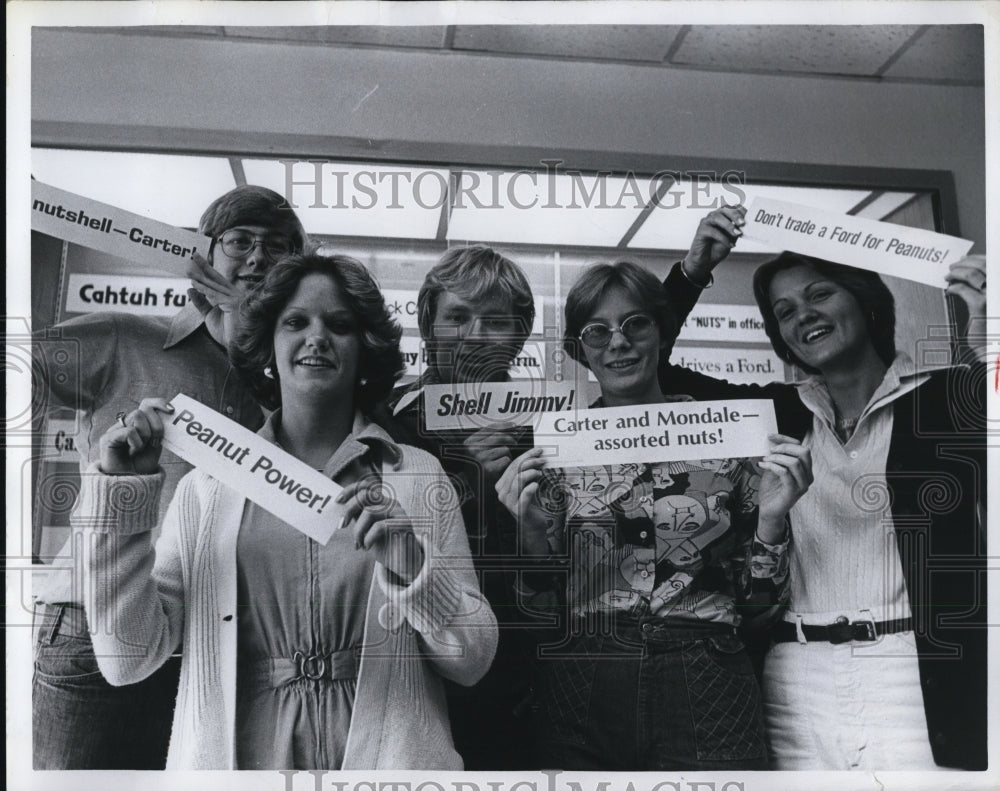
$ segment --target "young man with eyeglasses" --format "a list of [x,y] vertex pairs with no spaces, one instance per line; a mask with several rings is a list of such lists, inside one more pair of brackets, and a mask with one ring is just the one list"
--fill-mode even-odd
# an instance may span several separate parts
[[[282,195],[258,186],[240,186],[215,200],[202,215],[198,231],[212,238],[208,259],[195,260],[189,272],[196,285],[183,309],[173,317],[141,316],[122,313],[94,313],[62,322],[35,343],[39,415],[46,405],[76,408],[79,422],[77,441],[82,475],[98,453],[97,440],[121,414],[133,411],[145,396],[185,393],[253,430],[264,420],[259,407],[241,385],[227,358],[230,317],[236,303],[283,254],[302,251],[308,241],[301,223]],[[35,769],[159,769],[164,768],[180,666],[176,658],[141,683],[124,687],[110,687],[97,668],[77,580],[65,569],[37,575],[35,587],[37,639],[33,685],[33,740]],[[191,467],[168,452],[160,462],[166,473],[160,518],[172,499],[173,489]],[[61,561],[83,550],[68,544],[58,555]],[[79,361],[71,370],[61,370],[58,360]]]
[[[512,460],[533,447],[529,429],[500,425],[467,431],[431,431],[426,429],[424,387],[437,384],[483,385],[509,381],[509,370],[531,332],[535,316],[534,299],[526,275],[513,261],[484,245],[450,248],[427,274],[418,295],[418,322],[429,365],[414,383],[398,387],[376,417],[399,441],[421,447],[436,456],[456,486],[482,590],[498,618],[500,637],[494,665],[473,689],[449,687],[449,710],[455,742],[468,770],[520,770],[536,768],[528,708],[532,705],[529,669],[535,647],[513,596],[518,559],[517,526],[499,502],[495,486]],[[674,266],[663,285],[681,322],[711,282],[713,267],[727,255],[741,232],[743,209],[726,206],[704,219],[685,259]]]

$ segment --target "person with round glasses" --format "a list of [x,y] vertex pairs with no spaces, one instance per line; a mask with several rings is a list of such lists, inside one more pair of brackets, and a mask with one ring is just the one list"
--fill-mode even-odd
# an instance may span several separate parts
[[[416,381],[396,388],[379,419],[399,441],[419,446],[439,458],[460,494],[464,521],[482,588],[497,615],[501,629],[496,658],[488,674],[473,688],[449,685],[449,710],[453,732],[468,771],[537,769],[529,719],[535,693],[525,670],[534,654],[534,625],[527,629],[513,591],[519,574],[517,525],[498,501],[495,486],[512,461],[532,447],[531,429],[502,422],[470,430],[426,430],[429,403],[424,388],[429,385],[454,384],[478,393],[491,382],[509,382],[511,366],[531,333],[535,313],[535,299],[526,273],[511,259],[488,246],[451,247],[427,273],[417,299],[418,324],[427,352],[427,364]],[[711,271],[740,235],[746,209],[740,206],[724,206],[711,213],[700,225],[686,257],[672,267],[663,284],[658,283],[679,315],[685,315],[712,281]],[[665,346],[673,343],[674,335],[663,338]]]
[[[75,438],[82,474],[98,456],[98,439],[118,421],[117,414],[133,411],[147,395],[184,392],[248,428],[257,429],[264,422],[261,410],[227,359],[230,307],[263,276],[279,252],[301,251],[308,241],[300,220],[282,195],[260,186],[244,184],[218,197],[202,213],[198,231],[214,240],[207,257],[192,263],[196,287],[204,290],[163,294],[159,307],[178,307],[175,315],[105,312],[76,316],[46,331],[35,345],[39,416],[50,406],[76,409],[80,429]],[[69,572],[46,568],[33,587],[38,634],[32,690],[34,769],[154,770],[165,766],[180,665],[176,657],[141,682],[118,687],[109,685],[99,670],[80,588]],[[162,521],[176,486],[191,466],[165,451],[163,493],[158,516]],[[56,557],[74,555],[67,544]],[[72,369],[60,363],[60,359],[74,361]]]
[[[530,451],[509,467],[496,487],[502,504],[518,519],[522,552],[569,566],[562,575],[533,571],[522,576],[521,599],[528,608],[556,608],[566,629],[536,664],[539,692],[537,744],[541,766],[583,771],[767,769],[759,686],[737,629],[744,621],[771,611],[787,594],[788,511],[811,484],[810,455],[797,441],[773,434],[771,453],[759,460],[732,458],[686,462],[630,463],[556,470],[546,468],[543,448]],[[678,324],[660,284],[651,273],[630,261],[589,267],[570,290],[566,302],[564,350],[597,377],[602,395],[590,408],[618,407],[692,400],[689,395],[665,393],[658,380],[658,363]]]
[[295,248],[293,241],[286,235],[279,233],[266,233],[261,234],[247,228],[235,228],[227,230],[215,240],[225,255],[231,258],[246,258],[259,248],[264,252],[269,259],[276,260],[282,256],[291,253]]
[[[195,254],[189,262],[187,273],[192,282],[191,299],[204,316],[206,324],[217,339],[230,337],[235,309],[245,295],[262,281],[267,272],[281,257],[304,250],[308,241],[305,231],[283,197],[266,188],[255,185],[248,185],[235,190],[239,192],[232,208],[215,213],[210,206],[198,230],[212,238],[207,258]],[[240,203],[262,202],[285,208],[291,216],[278,222],[254,221],[252,214],[239,212]]]
[[599,322],[589,324],[580,332],[580,340],[589,347],[595,349],[605,348],[611,341],[616,331],[620,332],[629,342],[642,341],[651,335],[655,327],[655,323],[651,316],[639,313],[629,316],[617,327],[604,324]]

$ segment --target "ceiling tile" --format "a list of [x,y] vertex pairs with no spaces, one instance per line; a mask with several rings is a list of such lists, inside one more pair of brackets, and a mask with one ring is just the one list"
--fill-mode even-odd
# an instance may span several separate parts
[[633,25],[511,25],[473,26],[456,26],[453,48],[501,53],[560,56],[602,60],[607,59],[652,62],[662,62],[679,31],[680,26]]
[[443,45],[445,30],[443,26],[294,26],[273,27],[225,27],[226,36],[327,43],[374,45],[392,47],[438,48]]
[[885,77],[916,78],[938,80],[958,80],[982,83],[984,79],[984,48],[983,27],[979,25],[945,25],[928,28],[901,56],[885,73]]
[[843,75],[875,75],[882,66],[919,28],[915,26],[808,26],[741,25],[737,26],[692,26],[670,63],[738,71],[744,70],[838,74]]

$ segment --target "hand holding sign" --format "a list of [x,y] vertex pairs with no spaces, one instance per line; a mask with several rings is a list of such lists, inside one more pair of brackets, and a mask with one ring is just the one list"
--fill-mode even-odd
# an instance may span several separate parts
[[113,475],[140,474],[151,474],[157,471],[161,452],[164,426],[159,413],[172,414],[174,408],[163,398],[146,398],[141,402],[139,408],[123,418],[121,423],[115,423],[100,439],[99,469],[106,474]]
[[746,207],[738,206],[724,206],[708,214],[701,220],[690,248],[682,264],[683,271],[693,281],[707,286],[711,280],[711,274],[716,265],[726,258],[742,234],[742,227],[745,223]]
[[964,302],[969,314],[964,334],[966,341],[975,354],[977,359],[985,359],[987,354],[986,331],[986,292],[987,280],[985,255],[970,255],[952,265],[946,277],[948,282],[946,293]]
[[186,270],[186,274],[191,280],[192,290],[204,298],[210,306],[218,307],[225,312],[232,312],[238,304],[241,296],[235,286],[218,271],[202,256],[195,253],[189,261]]
[[543,477],[542,470],[546,463],[544,448],[533,448],[524,454],[506,468],[495,487],[501,504],[517,519],[521,550],[530,555],[544,555],[548,553],[547,532],[554,517],[544,509],[537,496],[540,483]]
[[192,303],[205,318],[205,324],[214,338],[225,346],[233,337],[235,321],[235,310],[242,296],[235,286],[213,267],[205,258],[195,253],[189,262],[186,273],[191,279],[192,288],[188,289],[188,296]]
[[513,457],[512,449],[516,444],[516,439],[511,430],[513,427],[502,423],[496,427],[483,428],[475,432],[464,440],[463,444],[465,448],[483,472],[487,485],[494,486],[509,466]]
[[411,522],[396,500],[391,487],[377,475],[369,475],[345,487],[336,499],[336,503],[345,505],[342,527],[353,531],[356,549],[374,552],[376,560],[406,583],[411,582],[419,573],[424,561],[424,553],[414,534]]
[[770,434],[768,438],[772,445],[771,452],[762,458],[758,465],[764,470],[760,483],[759,502],[758,535],[765,543],[778,543],[784,539],[784,519],[792,507],[810,486],[813,480],[810,451],[796,439],[778,434]]

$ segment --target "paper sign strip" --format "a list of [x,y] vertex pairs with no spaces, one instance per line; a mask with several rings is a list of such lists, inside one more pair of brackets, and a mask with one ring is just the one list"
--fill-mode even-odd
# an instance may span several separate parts
[[779,248],[941,288],[947,285],[945,278],[950,265],[965,257],[974,242],[947,235],[849,215],[833,213],[793,203],[758,198],[751,204],[746,215],[745,238]]
[[553,382],[542,380],[481,384],[429,385],[423,388],[425,401],[426,429],[431,430],[464,429],[473,430],[505,424],[524,425],[533,424],[542,413],[572,410],[578,406],[575,389],[571,382]]
[[686,402],[584,410],[567,414],[549,413],[542,415],[534,433],[535,446],[549,448],[548,466],[590,466],[636,462],[696,461],[706,459],[763,456],[769,452],[768,434],[776,432],[776,420],[772,401],[768,399]]
[[187,261],[195,251],[207,257],[211,240],[203,235],[161,222],[36,181],[32,181],[32,197],[31,228],[36,231],[135,262],[164,270],[172,274],[185,275]]
[[181,394],[172,399],[174,414],[164,417],[164,446],[186,461],[230,487],[314,540],[325,545],[342,521],[343,506],[333,502],[342,489],[339,485],[270,442],[190,397]]

